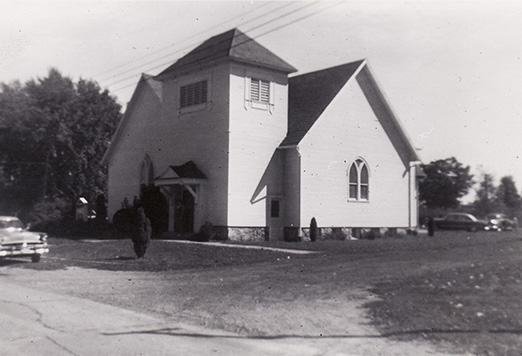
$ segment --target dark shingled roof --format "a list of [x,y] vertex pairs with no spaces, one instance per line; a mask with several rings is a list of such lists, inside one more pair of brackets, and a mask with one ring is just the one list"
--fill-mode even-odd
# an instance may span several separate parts
[[207,178],[201,171],[193,161],[189,161],[184,164],[179,166],[170,166],[171,169],[181,178],[207,179],[205,178]]
[[199,65],[208,63],[213,64],[222,59],[227,58],[277,70],[287,73],[291,73],[296,71],[296,69],[277,56],[237,29],[233,29],[218,35],[207,40],[159,74],[160,76],[180,70],[187,69],[194,65]]
[[281,146],[289,146],[298,144],[349,79],[353,76],[364,60],[358,61],[290,78],[289,81],[289,100],[288,123],[288,132],[286,137],[281,144]]

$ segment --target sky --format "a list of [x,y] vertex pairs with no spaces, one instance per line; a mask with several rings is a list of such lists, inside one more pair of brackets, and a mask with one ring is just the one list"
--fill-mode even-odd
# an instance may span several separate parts
[[399,1],[395,0],[266,2],[256,1],[83,1],[19,1],[0,0],[0,82],[7,83],[45,77],[50,68],[57,68],[61,73],[74,79],[92,79],[111,92],[124,107],[129,100],[141,73],[157,74],[206,39],[236,27],[298,69],[296,75],[366,58],[374,75],[424,163],[453,156],[463,164],[470,167],[477,181],[485,173],[492,174],[498,181],[502,176],[512,175],[520,192],[522,185],[522,30],[522,2],[497,0],[453,1]]

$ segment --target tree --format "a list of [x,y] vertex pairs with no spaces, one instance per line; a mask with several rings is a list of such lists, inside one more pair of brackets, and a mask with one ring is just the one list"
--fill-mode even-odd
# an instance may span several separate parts
[[46,77],[28,81],[24,86],[18,82],[0,85],[0,152],[0,212],[12,214],[17,212],[26,217],[33,207],[42,202],[50,203],[64,200],[70,203],[62,211],[70,210],[74,201],[81,195],[92,201],[105,191],[106,167],[101,165],[101,160],[118,122],[121,118],[121,108],[107,90],[103,90],[93,81],[81,79],[75,84],[70,78],[62,76],[58,70],[52,68]]
[[505,212],[513,215],[517,213],[521,206],[521,198],[517,191],[514,180],[511,176],[506,176],[501,179],[497,192],[497,197],[504,207]]
[[138,207],[136,214],[136,221],[135,230],[132,236],[132,240],[134,245],[134,250],[138,258],[142,258],[145,254],[148,246],[150,242],[152,230],[150,220],[146,216],[143,207]]
[[101,194],[96,197],[96,220],[100,223],[106,222],[107,216],[107,210],[106,199],[104,194]]
[[440,208],[445,209],[456,208],[460,204],[459,199],[466,195],[473,183],[472,179],[473,177],[469,172],[470,166],[464,166],[453,157],[445,159],[433,161],[426,165],[421,165],[426,175],[425,179],[419,183],[419,194],[420,200],[427,208],[432,209]]
[[501,205],[497,197],[497,188],[494,183],[494,177],[488,173],[484,173],[478,187],[476,191],[476,198],[472,205],[474,215],[482,217],[488,214],[499,210]]

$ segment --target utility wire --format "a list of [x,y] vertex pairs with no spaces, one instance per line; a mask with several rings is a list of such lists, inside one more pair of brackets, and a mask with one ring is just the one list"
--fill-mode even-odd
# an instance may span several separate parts
[[[282,18],[292,15],[299,11],[301,11],[316,4],[321,1],[314,1],[316,2],[311,2],[306,5],[301,7],[297,9],[292,10],[272,19],[246,30],[246,32],[255,30],[262,27],[267,25]],[[108,84],[105,86],[110,86],[121,83],[130,79],[135,79],[136,75],[132,75]],[[154,70],[172,63],[172,59],[168,62],[164,62],[146,70],[149,71]],[[177,53],[189,48],[191,48],[194,46],[191,46],[176,52]],[[302,18],[305,18],[315,14],[313,13],[306,16]],[[120,88],[116,89],[115,91],[128,87],[127,86]],[[323,11],[320,10],[318,13]],[[171,54],[167,55],[170,57]],[[135,84],[134,83],[129,85]]]
[[[305,15],[267,31],[249,39],[249,40],[242,42],[230,47],[232,48],[236,47],[245,43],[256,39],[278,30],[289,26],[300,21],[328,10],[339,5],[344,2],[340,1],[332,4],[333,5],[328,6],[309,14]],[[132,83],[112,90],[112,92],[117,92],[119,91],[135,85],[136,83],[134,82]],[[153,70],[164,66],[173,62],[168,62],[149,69],[149,70]],[[198,58],[198,60],[203,60],[211,57],[209,56],[202,58]],[[195,61],[192,62],[185,65],[186,66],[193,64]],[[145,79],[146,80],[154,79],[153,77]],[[126,78],[126,79],[118,81],[121,82],[130,78]],[[285,16],[281,15],[278,19]],[[117,82],[111,84],[112,85],[119,83]],[[259,28],[258,26],[253,29]]]
[[[169,45],[147,54],[140,57],[133,61],[119,66],[103,72],[96,75],[93,77],[103,76],[99,81],[104,81],[122,75],[146,65],[153,63],[158,60],[165,58],[165,56],[134,67],[119,73],[113,75],[107,76],[103,75],[113,72],[117,70],[135,63],[135,61],[150,57],[169,49],[182,43],[202,35],[211,31],[225,24],[244,17],[246,15],[251,14],[271,4],[272,3],[268,2],[250,11],[245,12],[241,14],[234,18],[207,29],[175,43]],[[254,21],[263,16],[267,15],[270,12],[267,12],[253,19],[240,24],[240,25],[248,23]],[[293,2],[290,2],[272,11],[277,11],[283,8],[293,4]],[[169,56],[173,54],[171,53],[166,55]],[[175,53],[180,52],[177,49]]]

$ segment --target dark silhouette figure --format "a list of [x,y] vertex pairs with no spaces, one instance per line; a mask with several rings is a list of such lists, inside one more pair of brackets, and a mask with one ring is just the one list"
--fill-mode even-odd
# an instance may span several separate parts
[[435,232],[435,222],[433,217],[431,215],[428,219],[428,223],[427,226],[428,230],[428,234],[430,237],[434,236]]
[[134,245],[134,250],[138,258],[142,258],[145,254],[148,246],[150,242],[151,234],[152,230],[150,220],[146,216],[143,207],[139,207],[136,213],[136,225],[134,233],[132,236],[132,240]]
[[311,220],[310,227],[310,239],[313,243],[314,242],[317,240],[318,231],[317,224],[315,217],[314,216]]

